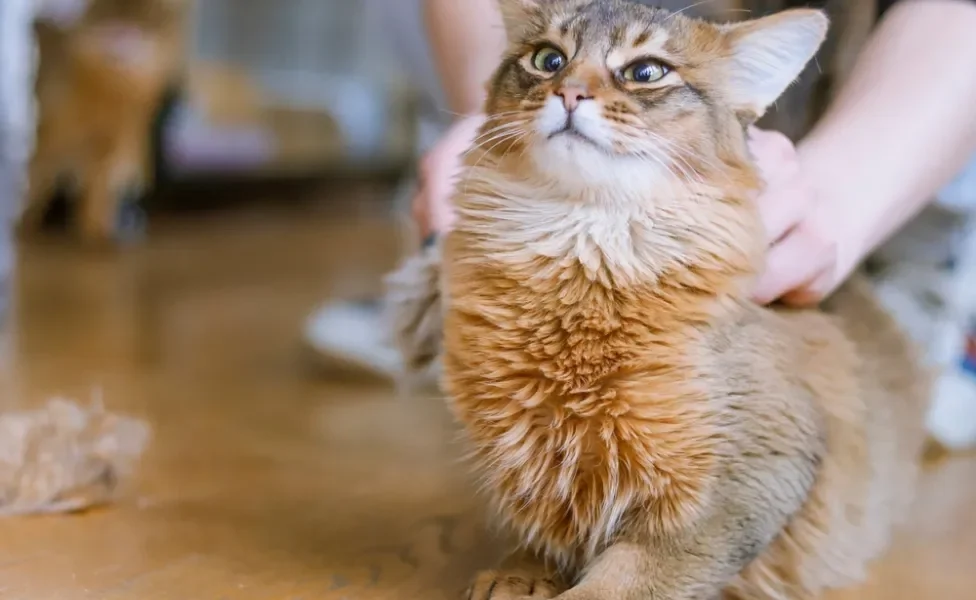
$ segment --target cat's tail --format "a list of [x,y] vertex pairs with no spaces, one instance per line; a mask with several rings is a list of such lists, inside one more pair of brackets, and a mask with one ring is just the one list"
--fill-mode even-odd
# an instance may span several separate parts
[[405,376],[408,382],[436,370],[441,353],[443,330],[443,303],[441,284],[441,244],[436,240],[424,247],[421,251],[405,260],[398,268],[386,278],[386,318],[392,337],[392,342],[402,359]]

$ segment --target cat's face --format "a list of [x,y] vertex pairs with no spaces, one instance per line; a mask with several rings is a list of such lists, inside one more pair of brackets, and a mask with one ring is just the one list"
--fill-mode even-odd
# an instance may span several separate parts
[[497,145],[496,153],[519,152],[558,168],[596,170],[605,164],[646,163],[667,169],[671,174],[688,176],[719,159],[719,147],[740,142],[745,124],[756,120],[801,72],[823,40],[827,19],[818,11],[793,11],[737,25],[716,25],[625,0],[499,0],[511,45],[489,86],[488,122],[480,143]]

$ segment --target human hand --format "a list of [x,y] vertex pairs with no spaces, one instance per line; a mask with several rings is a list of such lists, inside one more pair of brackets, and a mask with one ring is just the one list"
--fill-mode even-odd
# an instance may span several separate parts
[[804,306],[816,304],[833,290],[847,273],[839,267],[838,256],[842,238],[835,208],[818,198],[815,186],[806,178],[796,149],[791,141],[781,133],[753,128],[749,133],[749,145],[766,186],[758,201],[758,207],[766,231],[768,248],[765,269],[754,292],[754,299],[763,304],[779,300],[789,305]]
[[418,188],[412,204],[413,216],[421,232],[423,238],[448,231],[453,224],[454,214],[451,197],[463,154],[472,144],[484,120],[484,115],[472,115],[460,119],[453,124],[444,135],[425,155],[420,161]]

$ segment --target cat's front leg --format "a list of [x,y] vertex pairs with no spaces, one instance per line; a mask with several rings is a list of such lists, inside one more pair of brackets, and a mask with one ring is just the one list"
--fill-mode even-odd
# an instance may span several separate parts
[[[713,500],[693,523],[667,531],[654,532],[653,528],[635,527],[625,533],[626,540],[612,545],[585,568],[577,584],[556,600],[698,600],[720,598],[725,590],[743,569],[761,557],[805,504],[818,472],[822,450],[816,428],[796,427],[785,439],[789,442],[775,444],[752,441],[724,466],[720,487],[711,494]],[[803,412],[802,405],[793,414]]]
[[729,555],[722,556],[709,545],[694,541],[690,547],[678,540],[660,541],[649,545],[629,543],[618,544],[610,548],[589,567],[577,585],[557,596],[554,600],[703,600],[721,597],[722,590],[739,568],[740,561],[737,556]]
[[49,205],[56,191],[59,177],[61,173],[60,157],[46,130],[40,127],[36,147],[29,165],[28,188],[25,203],[21,211],[18,227],[22,232],[31,233],[41,229],[48,211]]
[[552,579],[524,571],[501,572],[493,571],[487,571],[478,575],[473,584],[463,595],[463,600],[550,600],[558,597],[562,587]]
[[464,596],[463,600],[698,600],[720,598],[723,589],[741,567],[745,556],[754,554],[747,549],[736,548],[700,530],[689,535],[686,540],[672,538],[646,543],[622,543],[611,547],[587,568],[579,583],[568,589],[529,571],[491,571],[480,574]]
[[559,577],[554,575],[543,560],[536,555],[526,550],[518,550],[505,557],[495,569],[481,572],[475,577],[472,584],[461,596],[461,600],[551,600],[569,588]]
[[123,140],[118,142],[109,150],[100,154],[95,154],[89,162],[83,180],[83,190],[77,215],[77,229],[82,240],[90,244],[116,243],[136,238],[140,235],[142,224],[136,213],[128,212],[138,209],[137,200],[145,186],[144,147],[140,140]]

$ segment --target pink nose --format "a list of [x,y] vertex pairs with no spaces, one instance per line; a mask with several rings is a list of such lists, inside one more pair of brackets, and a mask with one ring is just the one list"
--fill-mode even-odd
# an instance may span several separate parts
[[555,95],[561,97],[565,108],[569,112],[573,112],[579,105],[582,101],[593,98],[587,92],[586,87],[575,85],[566,85],[556,90]]

